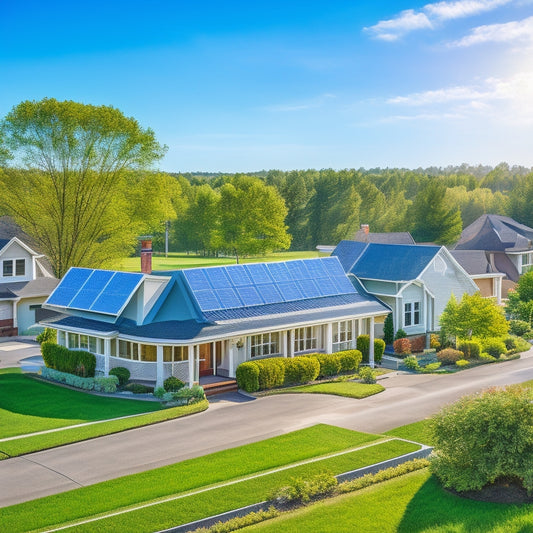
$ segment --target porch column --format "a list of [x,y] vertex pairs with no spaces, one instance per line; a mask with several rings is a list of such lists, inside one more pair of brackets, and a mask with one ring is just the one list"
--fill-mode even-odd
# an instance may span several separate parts
[[13,327],[16,328],[18,327],[17,305],[18,301],[15,300],[15,301],[12,302],[12,309],[13,323]]
[[356,322],[355,320],[351,320],[352,340],[351,347],[352,349],[356,349],[357,343],[357,339]]
[[288,339],[288,356],[292,358],[294,357],[294,330],[289,330],[287,335]]
[[104,341],[104,375],[107,376],[109,375],[109,370],[110,362],[109,358],[111,354],[111,339],[109,338],[105,338]]
[[228,371],[229,377],[235,377],[235,366],[234,362],[235,358],[235,349],[236,347],[234,342],[233,341],[229,341],[228,360]]
[[65,331],[65,346],[68,350],[69,348],[69,336],[68,331]]
[[364,334],[363,325],[363,319],[359,318],[358,320],[357,318],[357,323],[358,335],[360,335]]
[[188,372],[189,376],[188,385],[190,387],[192,387],[194,383],[194,347],[193,345],[189,345],[188,347],[187,345],[188,355]]
[[328,323],[327,325],[326,323],[326,330],[325,349],[327,354],[331,354],[332,352],[332,323]]
[[287,331],[282,331],[281,334],[281,344],[283,357],[287,358],[289,355],[288,350],[287,337],[288,339]]
[[157,345],[157,351],[156,374],[156,387],[162,387],[164,379],[163,360],[163,345]]
[[497,303],[499,305],[501,305],[502,279],[501,277],[495,277],[497,278],[493,278],[493,279],[495,283],[495,288]]
[[374,317],[372,316],[369,320],[370,323],[369,328],[369,363],[371,368],[375,368],[374,355]]
[[211,344],[211,358],[213,366],[213,375],[216,375],[216,344],[217,343],[213,342]]
[[423,311],[425,319],[424,321],[425,333],[429,331],[431,329],[429,321],[430,316],[428,312],[428,297],[427,292],[424,287],[423,296],[423,305],[424,309]]

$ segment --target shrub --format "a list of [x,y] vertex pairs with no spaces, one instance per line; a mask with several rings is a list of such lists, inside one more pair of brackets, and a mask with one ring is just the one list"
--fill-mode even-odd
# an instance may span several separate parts
[[236,377],[237,383],[239,388],[247,392],[255,392],[259,390],[259,368],[255,362],[250,361],[242,363],[237,367],[236,372]]
[[374,384],[376,383],[376,379],[375,372],[369,367],[364,367],[359,370],[359,378],[364,382],[362,383],[370,384]]
[[361,351],[362,356],[362,360],[365,364],[369,362],[370,335],[360,335],[357,337],[356,344],[357,350]]
[[465,367],[469,365],[470,364],[468,360],[464,359],[460,359],[454,364],[459,367]]
[[95,372],[96,364],[96,359],[95,355],[83,350],[69,350],[65,347],[50,341],[46,341],[41,344],[41,351],[46,367],[72,374],[76,374],[82,377],[93,377]]
[[480,355],[480,360],[482,361],[489,362],[493,362],[497,360],[496,358],[489,354],[484,352],[483,351]]
[[117,386],[119,382],[117,376],[110,376],[108,377],[98,377],[94,378],[94,390],[98,392],[109,393],[115,393],[117,389]]
[[341,367],[340,357],[335,354],[324,354],[318,353],[316,354],[309,354],[308,357],[314,357],[319,361],[320,367],[319,373],[318,377],[325,377],[334,376],[340,373]]
[[85,390],[94,390],[94,378],[90,377],[82,377],[69,373],[45,367],[41,367],[41,373],[42,377],[77,388]]
[[152,393],[154,390],[154,388],[143,384],[137,383],[128,383],[124,388],[124,390],[131,392],[135,394],[143,394]]
[[203,388],[198,385],[194,385],[191,388],[183,387],[177,391],[172,394],[172,398],[177,401],[184,404],[192,404],[202,400],[206,397]]
[[441,344],[439,340],[439,336],[436,334],[432,333],[430,336],[430,348],[432,349],[439,350],[439,349],[441,346]]
[[274,499],[281,503],[296,502],[300,502],[304,503],[308,502],[313,498],[331,493],[337,484],[337,480],[334,475],[328,472],[324,472],[315,475],[307,479],[301,478],[292,478],[290,485],[281,488],[277,490],[271,495],[271,499]]
[[123,367],[114,367],[109,371],[109,375],[113,375],[117,377],[119,381],[119,385],[121,388],[125,386],[128,382],[130,378],[130,372],[127,368]]
[[483,351],[494,357],[498,357],[502,354],[506,354],[507,349],[505,344],[501,338],[490,338],[488,339],[484,339],[483,344]]
[[426,365],[422,368],[421,369],[423,372],[428,373],[434,372],[440,368],[441,367],[441,363],[439,362],[433,362],[435,363],[430,363]]
[[414,352],[421,352],[425,349],[426,343],[426,337],[423,335],[410,339],[411,345],[411,351]]
[[395,336],[395,340],[408,337],[407,336],[407,334],[402,328],[398,329]]
[[415,356],[412,355],[408,356],[403,360],[403,365],[410,370],[414,370],[415,371],[420,369],[419,365],[418,360]]
[[450,348],[446,348],[437,353],[437,357],[440,362],[444,365],[453,365],[459,360],[464,358],[463,352]]
[[281,511],[272,506],[267,510],[260,510],[255,512],[251,512],[243,516],[237,516],[224,522],[219,521],[209,528],[204,527],[194,530],[194,533],[229,533],[276,517],[280,515]]
[[523,336],[529,331],[530,327],[529,323],[525,321],[519,320],[510,320],[509,323],[510,329],[510,333],[517,336]]
[[510,336],[508,336],[503,339],[503,341],[506,347],[507,351],[510,351],[516,349],[517,345],[517,341],[516,337]]
[[335,353],[337,354],[334,355],[338,356],[341,366],[341,371],[346,372],[357,371],[362,361],[362,353],[358,350],[346,350]]
[[38,336],[37,334],[36,340],[40,345],[44,342],[51,342],[56,343],[57,339],[57,330],[50,328],[45,328]]
[[307,383],[316,379],[318,376],[320,369],[320,364],[317,358],[298,356],[297,357],[285,359],[285,373],[284,384],[294,384]]
[[374,360],[377,364],[381,363],[383,354],[386,346],[385,342],[381,339],[375,339],[374,342]]
[[462,341],[458,342],[457,349],[463,353],[465,359],[476,359],[480,356],[482,349],[480,342],[473,340],[468,341]]
[[285,366],[284,359],[280,358],[269,358],[265,359],[254,361],[259,370],[259,390],[265,390],[277,387],[281,387],[284,383],[285,375]]
[[514,386],[504,389],[492,388],[477,394],[463,397],[457,402],[445,408],[433,418],[434,458],[431,463],[431,469],[444,486],[459,491],[478,490],[500,478],[513,478],[521,480],[524,486],[529,492],[533,492],[533,436],[530,423],[533,419],[533,404],[530,397],[530,392],[524,387]]
[[164,388],[165,387],[156,387],[153,393],[154,396],[159,399],[163,399],[164,396],[166,392]]
[[394,335],[393,318],[392,313],[389,313],[386,318],[384,322],[384,329],[383,331],[384,335],[384,339],[383,339],[386,344],[392,344],[392,343],[394,339]]
[[173,376],[171,376],[166,379],[165,379],[163,383],[163,387],[166,392],[176,392],[185,386],[185,383],[179,379]]
[[396,340],[393,342],[394,353],[402,355],[411,353],[411,345],[409,339],[405,338],[400,338]]

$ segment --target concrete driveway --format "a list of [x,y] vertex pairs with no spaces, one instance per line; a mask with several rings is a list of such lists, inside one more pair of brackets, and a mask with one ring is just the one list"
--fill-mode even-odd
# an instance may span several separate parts
[[19,367],[28,370],[34,370],[39,368],[43,364],[40,352],[40,345],[34,339],[34,337],[13,337],[11,338],[2,338],[0,341],[0,368]]
[[380,382],[387,388],[383,393],[361,400],[322,395],[277,395],[239,403],[221,400],[211,405],[208,411],[185,418],[163,423],[0,462],[0,506],[8,505],[181,461],[185,459],[260,440],[319,423],[324,423],[366,432],[381,432],[428,417],[445,405],[465,394],[481,390],[490,386],[511,384],[533,379],[533,352],[529,351],[522,359],[494,365],[486,365],[450,375],[396,375]]

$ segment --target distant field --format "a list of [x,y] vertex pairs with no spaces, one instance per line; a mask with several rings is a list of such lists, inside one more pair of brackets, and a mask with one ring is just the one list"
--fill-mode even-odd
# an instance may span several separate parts
[[[152,260],[152,266],[153,270],[170,270],[188,268],[236,264],[236,259],[233,257],[204,257],[200,255],[192,254],[188,254],[169,253],[168,258],[163,255],[158,255],[154,254]],[[317,251],[304,251],[302,252],[281,252],[269,254],[263,256],[245,257],[239,257],[239,263],[252,263],[270,261],[280,261],[319,257],[326,257],[328,254],[322,254]],[[116,268],[120,270],[135,272],[140,271],[140,257],[130,257],[122,260]]]

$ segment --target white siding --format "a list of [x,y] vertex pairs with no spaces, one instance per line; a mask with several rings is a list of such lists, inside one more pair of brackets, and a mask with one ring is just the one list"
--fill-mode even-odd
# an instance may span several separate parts
[[[0,283],[6,282],[31,281],[34,277],[32,255],[15,241],[8,247],[3,249],[0,253]],[[15,260],[18,259],[25,259],[25,276],[11,276],[3,277],[3,260]],[[13,265],[13,274],[15,274],[15,265]]]

